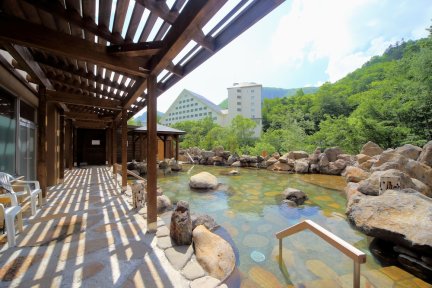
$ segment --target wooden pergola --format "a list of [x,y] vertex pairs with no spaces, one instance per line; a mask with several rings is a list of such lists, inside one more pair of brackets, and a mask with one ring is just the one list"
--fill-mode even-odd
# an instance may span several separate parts
[[[122,126],[122,185],[126,187],[126,158],[127,120],[147,106],[148,135],[147,140],[148,184],[148,226],[150,230],[156,229],[156,156],[153,152],[156,148],[156,111],[157,97],[188,74],[283,2],[283,0],[177,0],[173,1],[155,0],[1,0],[0,5],[0,48],[9,52],[13,59],[9,64],[12,75],[17,69],[27,72],[25,84],[36,83],[38,128],[37,153],[37,170],[38,178],[45,194],[47,185],[47,146],[47,104],[56,103],[60,121],[60,178],[63,174],[63,167],[72,166],[70,159],[64,162],[65,149],[72,146],[63,144],[75,128],[107,129],[107,139],[116,144],[115,128]],[[115,162],[116,145],[112,145],[108,164]],[[0,62],[8,62],[2,57]]]

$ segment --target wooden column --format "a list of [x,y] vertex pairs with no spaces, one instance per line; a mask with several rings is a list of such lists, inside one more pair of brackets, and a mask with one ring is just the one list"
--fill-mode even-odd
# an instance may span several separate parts
[[62,183],[63,183],[64,179],[65,159],[65,119],[64,110],[60,110],[60,114],[59,137],[60,142],[59,149],[60,147],[59,156],[59,178]]
[[135,132],[132,132],[132,138],[131,136],[132,140],[132,159],[130,160],[136,160],[135,149],[136,151],[135,140]]
[[121,138],[122,148],[122,191],[126,191],[127,185],[127,144],[128,140],[127,127],[127,110],[126,108],[122,110],[122,134]]
[[113,164],[117,164],[117,126],[115,120],[112,124],[112,156],[113,170],[114,178],[117,177],[117,166]]
[[147,227],[149,232],[155,232],[157,229],[157,161],[157,113],[157,99],[156,78],[154,75],[150,75],[147,79],[148,86],[147,89]]
[[72,128],[73,132],[73,154],[73,166],[78,166],[77,151],[78,144],[77,137],[77,128],[75,127]]
[[46,117],[47,109],[46,96],[46,92],[45,88],[40,86],[39,89],[39,95],[38,118],[38,126],[37,149],[37,180],[39,181],[42,192],[43,197],[46,198],[47,194],[47,174],[46,157],[47,153],[46,132],[47,119]]
[[175,151],[175,157],[176,161],[178,161],[179,153],[179,135],[176,135],[175,138],[175,146],[176,144]]
[[167,148],[166,144],[167,140],[167,136],[162,136],[163,146],[163,158],[166,159],[167,159]]
[[74,140],[74,132],[73,134],[74,129],[73,124],[71,119],[68,120],[69,132],[69,137],[70,139],[68,147],[69,151],[68,155],[69,159],[68,164],[69,170],[72,170],[73,168],[73,162]]
[[112,139],[111,141],[112,135],[112,128],[108,128],[104,131],[106,131],[106,153],[107,165],[110,166],[112,165],[112,150],[111,152],[112,146]]

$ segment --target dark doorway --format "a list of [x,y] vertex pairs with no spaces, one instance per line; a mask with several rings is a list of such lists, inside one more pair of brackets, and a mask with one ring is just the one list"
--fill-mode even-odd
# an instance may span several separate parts
[[79,166],[86,165],[106,165],[106,131],[99,129],[77,129],[77,162]]

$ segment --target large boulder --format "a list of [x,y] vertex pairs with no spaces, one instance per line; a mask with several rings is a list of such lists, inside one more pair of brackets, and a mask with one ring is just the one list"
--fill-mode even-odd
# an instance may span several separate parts
[[367,172],[360,168],[353,166],[347,166],[342,176],[344,176],[347,182],[353,182],[357,183],[368,178],[370,175],[371,174]]
[[425,254],[432,255],[432,199],[421,194],[410,189],[402,190],[388,190],[379,196],[374,197],[368,196],[359,197],[349,208],[347,212],[348,218],[355,226],[368,235],[389,241]]
[[200,225],[204,225],[207,229],[211,231],[218,227],[220,227],[219,226],[214,219],[210,216],[206,214],[202,215],[192,215],[192,229],[194,229],[198,226]]
[[292,188],[287,188],[282,192],[284,199],[286,199],[294,202],[298,205],[302,205],[308,198],[306,194],[302,191],[298,189]]
[[198,225],[193,231],[193,236],[195,253],[197,260],[204,270],[211,276],[220,280],[226,279],[232,272],[235,267],[235,255],[233,250],[229,243],[219,236],[211,232],[203,225]]
[[137,167],[137,162],[135,160],[131,160],[133,161],[127,164],[127,170],[138,170]]
[[377,144],[373,142],[369,141],[362,147],[360,154],[364,154],[373,157],[373,156],[381,154],[383,151],[383,149]]
[[140,175],[146,175],[147,173],[147,163],[143,162],[139,162],[138,164],[137,162],[137,171],[138,171]]
[[273,157],[272,157],[266,160],[267,167],[268,166],[270,166],[278,162],[278,159],[277,159]]
[[322,153],[318,156],[319,161],[318,163],[320,167],[325,167],[329,165],[329,160],[326,154]]
[[357,153],[356,158],[359,164],[361,164],[371,159],[373,157],[363,154],[358,154]]
[[417,160],[420,162],[429,166],[432,167],[432,141],[429,141],[428,143],[423,146],[423,149]]
[[161,196],[157,196],[157,209],[158,213],[162,213],[167,211],[171,209],[172,209],[172,204],[170,199],[165,195],[159,195]]
[[180,171],[182,170],[182,166],[178,161],[173,158],[168,161],[168,165],[171,169],[173,171]]
[[301,160],[296,160],[294,164],[294,168],[295,172],[300,173],[308,173],[309,171],[309,163],[308,159],[299,159]]
[[216,156],[220,156],[221,157],[224,153],[224,147],[220,146],[215,147],[213,148],[213,152],[214,152]]
[[344,170],[346,166],[347,165],[345,160],[339,159],[333,162],[330,162],[326,170],[324,168],[325,174],[334,175],[341,175],[341,174]]
[[362,194],[376,196],[379,194],[380,181],[380,177],[399,177],[400,179],[401,188],[409,188],[416,189],[416,186],[408,175],[403,172],[399,170],[393,169],[385,171],[379,171],[373,172],[369,178],[361,181],[359,185],[358,189]]
[[408,158],[403,155],[398,153],[394,150],[385,150],[379,157],[377,161],[376,161],[371,169],[371,172],[376,171],[381,171],[391,169],[389,168],[383,167],[379,168],[379,167],[384,165],[388,166],[392,166],[394,170],[395,169],[403,170],[404,165],[409,161],[409,158]]
[[291,165],[290,165],[287,163],[286,163],[277,162],[272,165],[268,166],[267,169],[273,171],[292,171],[294,167]]
[[337,156],[340,154],[342,154],[342,150],[338,147],[332,147],[324,150],[324,155],[325,153],[327,157],[329,161],[329,162],[333,162],[337,160]]
[[432,188],[432,168],[420,162],[416,161],[410,159],[406,164],[404,168],[406,168],[404,170],[409,176],[418,180],[422,182]]
[[307,152],[303,151],[292,151],[288,153],[287,156],[288,159],[298,160],[299,159],[308,158],[309,156]]
[[402,146],[397,148],[396,151],[398,153],[404,156],[413,160],[417,160],[418,158],[418,157],[422,151],[422,148],[419,147],[411,144],[406,144]]
[[189,185],[191,188],[198,189],[214,189],[218,186],[217,178],[213,175],[207,172],[201,172],[197,174],[196,174],[191,177],[190,178]]
[[202,157],[206,159],[210,158],[215,156],[215,152],[211,151],[202,151],[201,154]]
[[180,200],[177,204],[175,211],[172,213],[170,227],[170,236],[173,241],[179,246],[184,245],[190,245],[192,242],[192,223],[189,209],[189,205],[186,201]]

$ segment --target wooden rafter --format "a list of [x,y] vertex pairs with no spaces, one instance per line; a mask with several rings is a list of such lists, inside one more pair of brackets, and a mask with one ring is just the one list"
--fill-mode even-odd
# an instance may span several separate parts
[[155,41],[153,42],[148,42],[132,43],[120,45],[112,45],[107,47],[108,52],[114,55],[123,55],[135,57],[138,56],[148,57],[157,54],[163,46],[163,41]]
[[18,63],[20,67],[21,67],[39,84],[44,85],[46,89],[50,90],[54,90],[52,83],[48,79],[37,62],[35,62],[31,54],[27,48],[12,44],[8,43],[3,43],[3,47],[7,50]]
[[107,78],[104,78],[100,75],[96,76],[91,72],[86,72],[85,70],[79,69],[72,65],[67,65],[57,62],[52,59],[48,59],[39,54],[35,54],[34,57],[35,61],[36,61],[43,66],[47,66],[64,72],[70,73],[70,74],[84,78],[122,91],[127,91],[129,88],[123,84],[120,84],[116,81],[111,81]]
[[165,21],[171,24],[173,24],[177,18],[179,14],[178,11],[174,10],[175,11],[170,11],[165,1],[145,0],[137,0],[135,1],[139,3],[142,5],[150,11]]
[[62,92],[54,91],[47,91],[47,101],[54,102],[62,102],[67,104],[71,104],[84,106],[97,107],[114,110],[121,110],[121,102],[117,100],[111,100],[100,98],[98,98],[86,95]]
[[94,19],[87,17],[81,17],[80,13],[75,9],[61,5],[59,1],[46,1],[28,0],[24,0],[31,4],[35,7],[39,9],[43,10],[51,14],[55,17],[61,18],[69,22],[74,24],[80,28],[90,32],[112,43],[118,44],[122,44],[124,41],[120,33],[111,33],[107,25],[99,25],[95,23]]
[[204,26],[213,16],[228,0],[211,0],[207,1],[195,0],[189,0],[187,3],[183,13],[180,14],[166,36],[164,41],[166,45],[159,55],[152,58],[151,74],[156,76],[171,63],[171,62],[193,37],[194,33],[198,27],[200,28]]
[[[60,55],[84,61],[88,61],[109,69],[143,77],[147,76],[146,69],[147,65],[144,59],[126,57],[122,56],[114,56],[106,52],[106,46],[100,45],[62,33],[57,32],[39,25],[36,25],[4,14],[0,14],[0,39],[25,46],[33,47],[48,51]],[[9,28],[14,26],[14,30]],[[56,38],[56,41],[51,40]]]

